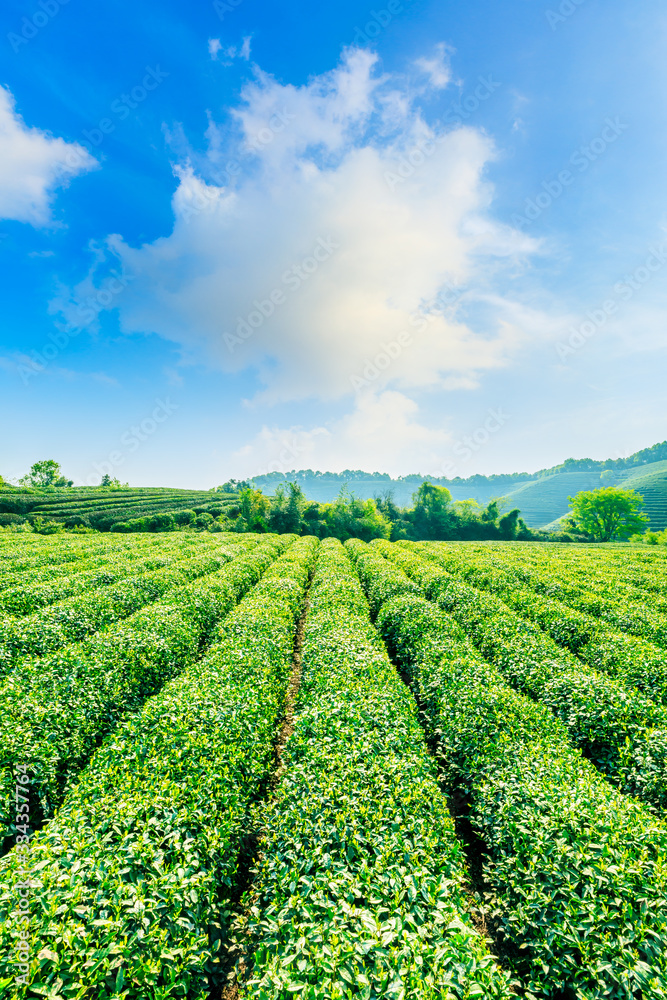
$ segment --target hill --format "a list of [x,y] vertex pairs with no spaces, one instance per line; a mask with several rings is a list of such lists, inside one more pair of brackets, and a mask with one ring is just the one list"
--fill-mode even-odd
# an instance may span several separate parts
[[47,519],[64,521],[68,525],[82,524],[101,530],[109,530],[113,524],[135,518],[193,509],[197,514],[209,513],[216,517],[233,498],[229,495],[207,491],[192,491],[168,488],[137,488],[129,487],[114,489],[82,487],[51,488],[46,489],[4,487],[0,493],[0,513],[25,515],[40,515]]
[[[667,442],[663,442],[620,459],[597,460],[589,459],[568,459],[559,465],[530,474],[524,472],[499,475],[449,479],[429,479],[433,483],[447,487],[455,500],[473,499],[484,506],[492,499],[502,498],[504,508],[520,507],[522,519],[533,529],[545,527],[568,512],[568,496],[605,485],[616,484],[635,489],[644,496],[651,528],[658,531],[667,526]],[[387,474],[348,470],[341,473],[320,472],[311,470],[294,470],[286,474],[274,473],[253,479],[253,483],[266,492],[273,492],[277,483],[287,480],[298,482],[308,497],[321,503],[333,501],[343,486],[348,486],[361,500],[389,493],[399,506],[410,506],[414,492],[425,477],[415,474],[393,479]]]

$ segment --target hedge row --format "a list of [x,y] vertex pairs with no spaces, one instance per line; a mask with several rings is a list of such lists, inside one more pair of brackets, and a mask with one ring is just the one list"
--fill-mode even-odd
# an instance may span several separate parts
[[[559,644],[569,649],[591,666],[617,677],[626,683],[634,686],[656,701],[667,703],[667,651],[640,638],[615,630],[591,616],[575,610],[554,599],[541,596],[526,588],[513,589],[502,587],[503,598],[518,612],[534,621]],[[453,565],[449,556],[439,547],[428,547],[421,543],[422,552],[443,566]]]
[[69,786],[88,761],[98,741],[114,727],[125,713],[138,709],[148,697],[200,655],[203,648],[210,643],[216,626],[294,536],[265,536],[259,544],[248,542],[251,551],[210,576],[169,592],[164,599],[82,643],[16,670],[0,687],[0,746],[2,754],[2,827],[11,834],[16,766],[27,764],[33,779],[32,816],[50,818]]
[[323,541],[306,620],[302,656],[303,674],[291,731],[283,755],[284,775],[263,821],[266,829],[245,927],[247,977],[241,977],[240,997],[261,1000],[295,997],[322,1000],[346,997],[428,1000],[437,998],[510,997],[509,986],[468,918],[463,856],[417,718],[415,703],[398,677],[369,618],[368,605],[348,557],[338,540]]
[[522,618],[498,597],[475,589],[443,571],[436,571],[415,552],[374,542],[372,547],[400,565],[428,598],[435,601],[457,621],[485,658],[496,666],[511,686],[545,704],[565,725],[572,742],[625,792],[638,796],[659,809],[667,809],[667,709],[617,680],[591,668],[560,647],[539,628]]
[[[155,551],[129,546],[119,550],[113,549],[89,560],[78,563],[74,571],[64,576],[62,572],[54,579],[37,579],[33,583],[26,579],[23,586],[9,587],[0,592],[0,610],[13,616],[23,616],[85,591],[112,584],[132,573],[147,572],[164,567],[170,562],[175,552],[179,551],[179,546],[165,545],[161,550]],[[190,546],[182,546],[181,551],[186,550]]]
[[421,702],[431,735],[437,739],[442,779],[450,793],[465,797],[469,810],[468,817],[486,852],[483,875],[488,888],[487,915],[503,945],[503,955],[522,981],[524,997],[551,1000],[565,996],[586,1000],[664,999],[667,994],[667,829],[639,804],[615,791],[569,741],[566,727],[543,706],[512,690],[495,667],[485,662],[466,639],[458,623],[423,598],[405,595],[390,599],[379,611],[377,624],[393,655],[408,673]]
[[[139,556],[159,556],[164,549],[164,539],[144,535],[128,539],[109,536],[99,539],[87,535],[84,539],[58,534],[54,536],[27,535],[13,536],[9,557],[2,565],[2,573],[0,579],[0,596],[4,596],[9,590],[15,591],[44,583],[55,583],[60,578],[70,578],[87,569],[102,565],[115,557],[133,553]],[[167,548],[173,546],[201,546],[204,542],[189,535],[180,535],[176,538],[169,539]],[[30,565],[26,565],[27,559],[17,558],[17,553],[23,554],[26,543],[35,540],[41,554],[30,559]],[[223,537],[215,540],[215,544],[238,537],[230,532]],[[60,561],[43,562],[47,555],[50,559],[55,554]]]
[[[548,568],[528,569],[513,562],[512,555],[474,551],[449,551],[447,555],[448,566],[474,585],[500,592],[527,588],[548,598],[555,599],[576,610],[592,616],[620,630],[643,638],[660,646],[667,646],[667,619],[660,612],[658,597],[644,593],[643,598],[650,606],[640,603],[642,593],[630,588],[623,589],[620,577],[623,570],[615,567],[607,574],[601,573],[599,564],[588,574],[586,582],[577,582],[567,564],[556,569],[552,566],[557,560],[550,560]],[[663,602],[663,611],[667,609],[667,602]]]
[[664,600],[667,595],[667,562],[662,554],[625,549],[619,551],[587,548],[585,552],[576,548],[565,550],[561,548],[538,551],[537,547],[525,546],[520,550],[513,546],[504,550],[493,549],[494,556],[502,563],[531,572],[555,572],[566,575],[568,583],[577,583],[586,589],[593,589],[613,597],[621,592],[634,601],[645,602],[649,594],[660,600]]
[[[63,566],[77,563],[106,550],[109,542],[105,539],[56,538],[28,535],[11,535],[3,554],[3,567],[6,571],[0,581],[0,587],[13,586],[21,583],[21,574],[37,570],[51,568],[58,571]],[[36,552],[24,555],[27,546]],[[35,542],[26,546],[26,542],[30,543]]]
[[[69,598],[19,619],[8,616],[0,619],[0,674],[5,673],[24,657],[43,657],[71,643],[75,643],[129,616],[144,606],[157,600],[174,588],[220,569],[232,556],[234,547],[230,543],[213,553],[175,560],[166,568],[142,574],[109,586],[99,588],[92,593]],[[27,662],[24,669],[31,677],[35,671],[41,674],[42,667]],[[21,684],[20,676],[14,683]]]
[[[261,792],[272,762],[273,743],[290,672],[295,628],[317,545],[313,539],[300,540],[270,567],[262,580],[217,629],[214,644],[203,661],[189,667],[120,727],[97,753],[51,824],[30,843],[29,864],[33,873],[31,947],[27,984],[16,990],[16,997],[34,997],[55,988],[59,995],[98,998],[112,995],[127,998],[207,998],[211,979],[217,968],[220,942],[226,938],[230,895],[234,889],[239,852],[250,824],[249,805]],[[15,921],[17,889],[21,879],[21,855],[15,851],[4,860],[0,875],[0,986],[9,987],[17,970],[18,927]]]

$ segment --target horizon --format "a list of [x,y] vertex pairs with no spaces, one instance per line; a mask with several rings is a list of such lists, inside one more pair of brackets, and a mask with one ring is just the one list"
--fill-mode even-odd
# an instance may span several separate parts
[[[603,465],[628,459],[662,446],[667,446],[667,440],[642,449],[623,459],[596,459],[589,456],[578,458],[570,456],[554,466],[544,467],[533,472],[521,471],[494,473],[487,476],[481,473],[475,473],[468,477],[456,477],[451,479],[415,472],[393,477],[387,473],[376,470],[372,471],[360,469],[345,469],[339,472],[323,469],[291,469],[281,473],[271,472],[248,478],[249,482],[254,483],[259,479],[277,476],[287,477],[310,473],[315,476],[334,476],[355,475],[373,477],[388,477],[391,482],[414,480],[426,481],[433,480],[448,482],[466,482],[475,478],[499,478],[522,477],[530,478],[556,470],[571,463],[589,462],[598,465]],[[127,483],[128,488],[144,489],[188,489],[188,487],[177,487],[171,484],[146,484],[138,485]],[[63,489],[78,488],[90,488],[90,484],[82,483],[74,483],[73,487],[58,487]],[[203,487],[201,491],[211,491],[224,484],[218,483],[213,486]],[[6,484],[17,487],[17,479],[6,480]],[[226,482],[241,481],[238,477],[230,477]],[[650,464],[644,458],[641,463],[634,463],[637,468],[642,464]],[[659,462],[663,459],[655,459],[651,461]],[[57,487],[46,487],[51,490]],[[28,489],[37,489],[35,486]],[[275,484],[280,481],[275,479]]]
[[194,9],[179,0],[145,3],[141,20],[126,0],[96,13],[56,1],[40,10],[12,0],[3,8],[5,71],[0,82],[0,247],[4,268],[0,388],[6,425],[0,474],[16,480],[39,455],[54,455],[73,480],[91,485],[105,473],[140,485],[167,481],[185,489],[316,466],[324,470],[376,468],[389,475],[450,479],[553,467],[567,455],[625,457],[667,436],[664,403],[667,235],[664,100],[667,14],[656,0],[635,8],[618,0],[535,7],[513,0],[501,8],[487,0],[462,8],[449,0],[390,0],[367,10],[348,0],[332,8],[215,1]]

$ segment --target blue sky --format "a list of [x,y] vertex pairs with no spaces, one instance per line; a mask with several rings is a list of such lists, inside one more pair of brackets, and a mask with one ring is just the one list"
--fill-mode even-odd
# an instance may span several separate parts
[[658,1],[576,0],[453,3],[440,0],[271,4],[262,0],[89,5],[81,0],[9,0],[3,6],[0,112],[0,252],[2,263],[0,374],[3,426],[0,473],[20,477],[37,458],[56,457],[77,483],[94,483],[105,470],[132,484],[207,487],[232,478],[303,467],[449,475],[534,470],[573,456],[618,457],[666,438],[665,408],[667,271],[667,12]]

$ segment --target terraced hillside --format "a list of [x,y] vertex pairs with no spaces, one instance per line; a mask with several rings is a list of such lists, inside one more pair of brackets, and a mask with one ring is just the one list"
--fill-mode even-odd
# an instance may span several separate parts
[[9,487],[0,491],[0,512],[24,515],[40,515],[48,519],[63,521],[67,524],[84,524],[103,531],[109,530],[113,524],[135,518],[189,510],[219,514],[227,503],[234,501],[232,496],[206,491],[194,491],[166,488],[124,488],[109,490],[81,487],[39,489],[16,489]]
[[650,527],[654,530],[661,530],[667,527],[667,460],[646,467],[642,472],[638,470],[622,476],[619,480],[619,485],[634,489],[644,497],[645,503],[644,511],[650,518]]
[[604,485],[612,484],[633,489],[643,496],[645,503],[643,510],[650,518],[649,527],[653,530],[661,530],[667,527],[667,460],[648,464],[642,468],[623,471],[608,481],[601,481],[597,472],[564,474],[537,480],[507,494],[505,498],[507,503],[521,508],[524,519],[529,526],[535,528],[556,528],[561,518],[567,514],[569,507],[567,498],[580,490],[594,489]]
[[540,528],[555,520],[568,511],[568,498],[583,490],[599,488],[601,484],[599,471],[583,471],[558,474],[531,481],[505,494],[504,498],[507,509],[517,506],[521,511],[521,516],[530,528]]

